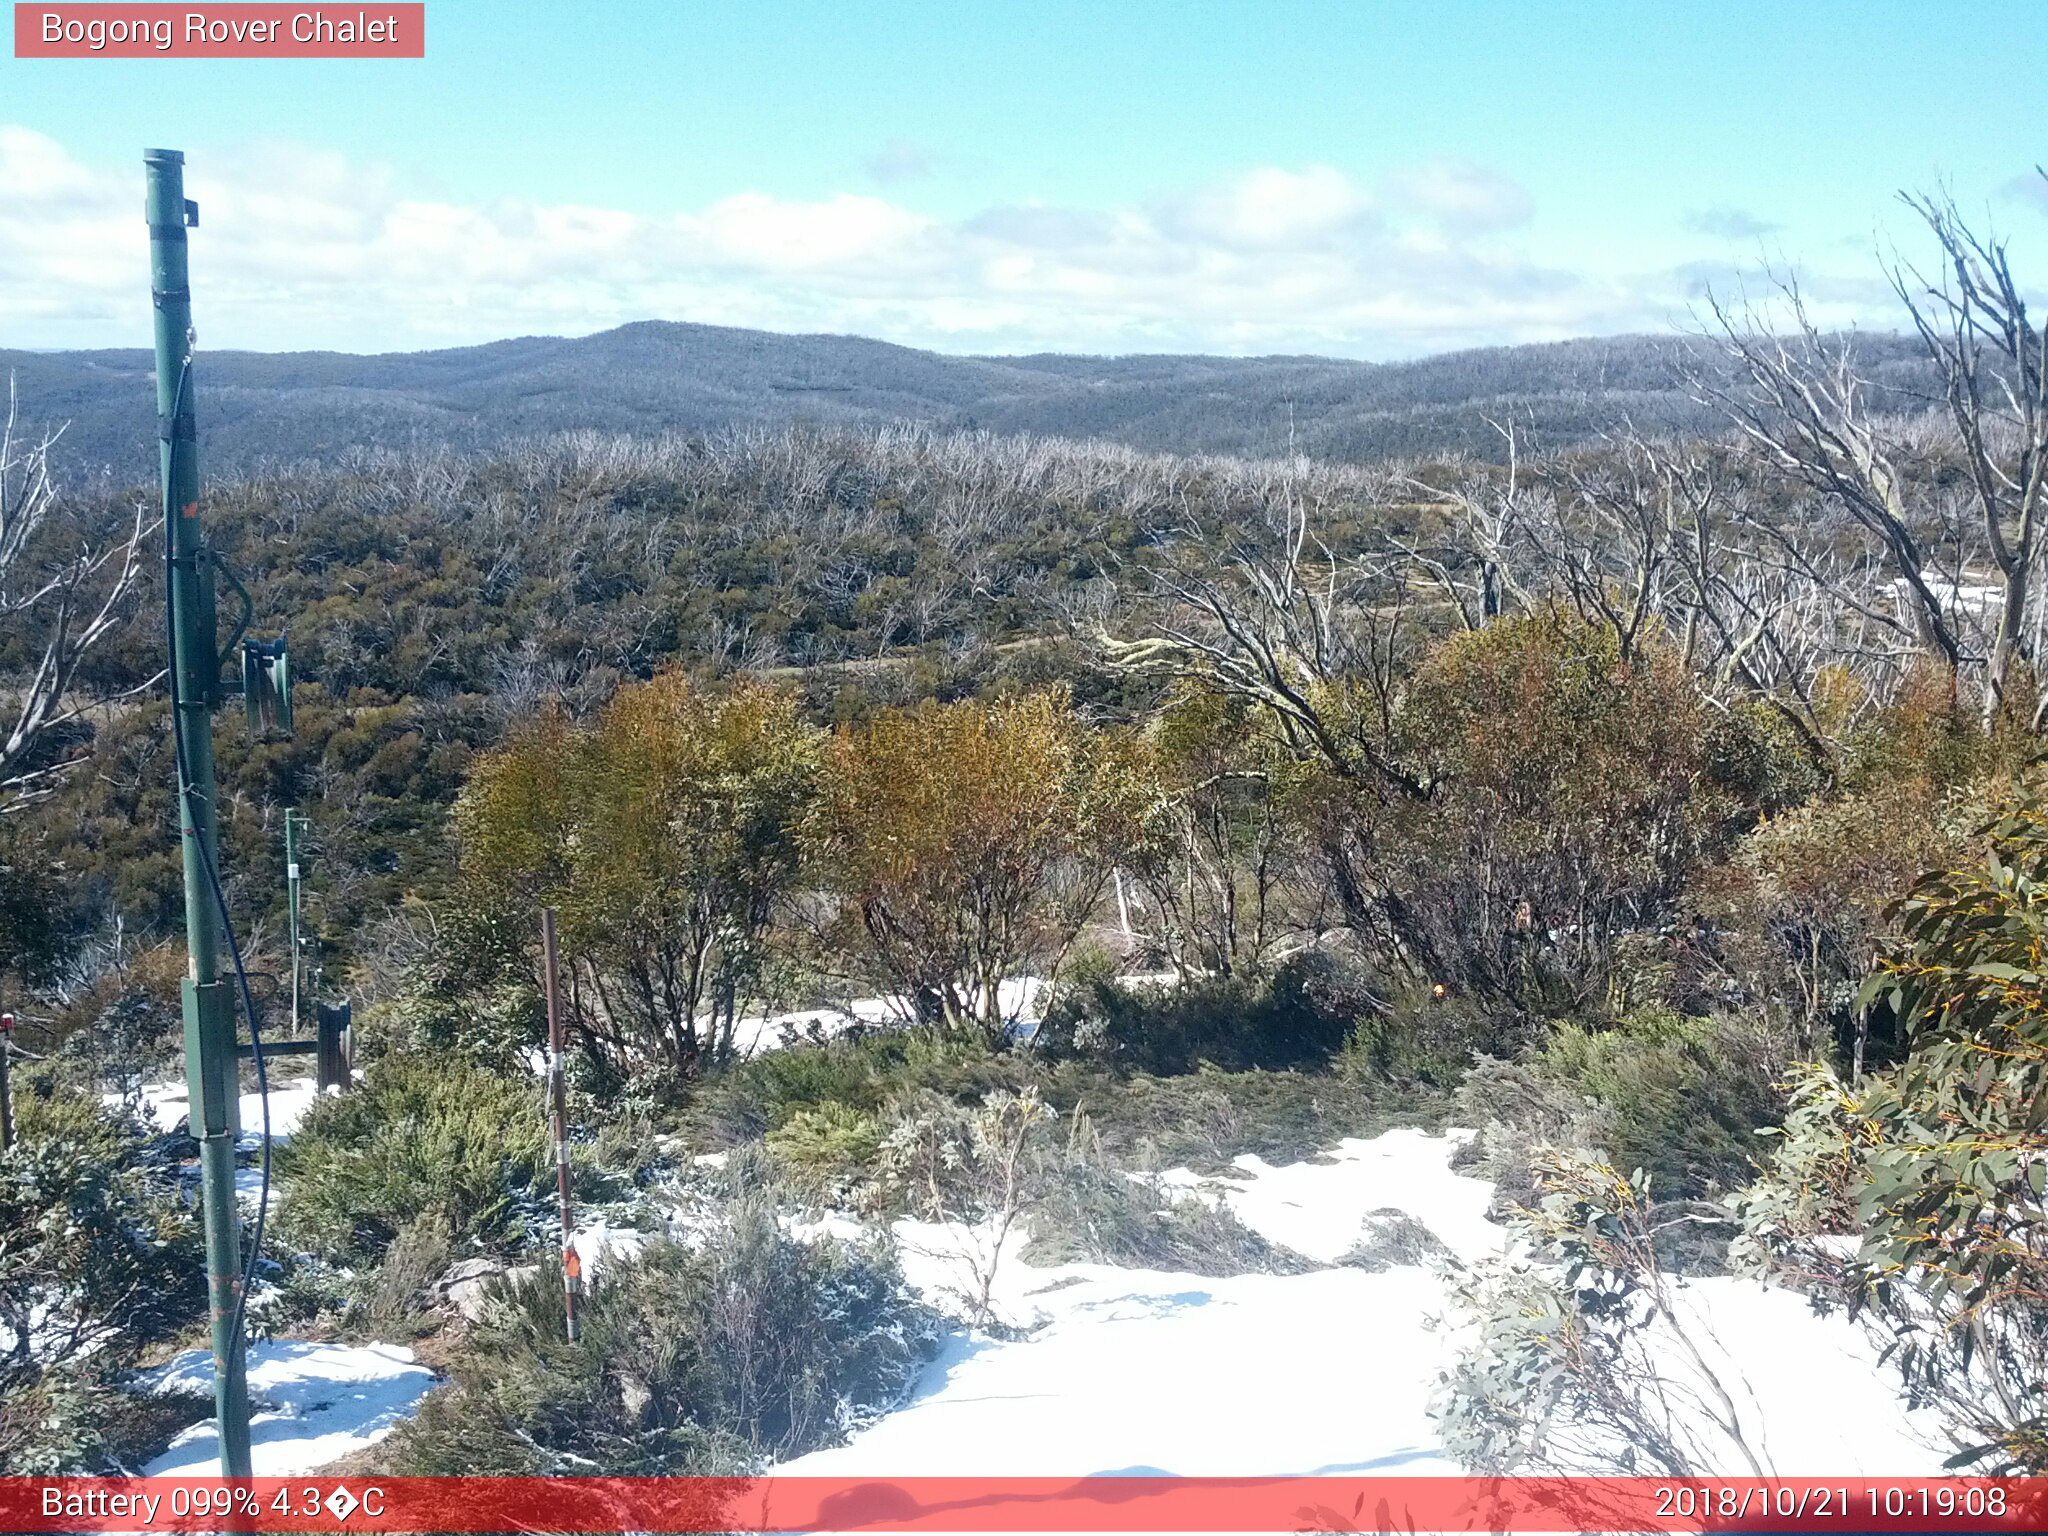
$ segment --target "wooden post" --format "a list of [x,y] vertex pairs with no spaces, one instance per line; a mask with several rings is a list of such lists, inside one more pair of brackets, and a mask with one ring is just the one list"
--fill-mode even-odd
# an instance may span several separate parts
[[352,1084],[351,1050],[352,1036],[352,1005],[347,1000],[337,1003],[316,1003],[316,1086],[323,1091],[331,1086],[345,1092]]
[[567,1338],[572,1343],[579,1339],[577,1306],[581,1285],[581,1261],[572,1241],[573,1223],[565,1096],[565,1043],[559,996],[559,972],[555,909],[544,908],[542,914],[545,995],[549,1035],[549,1072],[554,1144],[556,1157]]

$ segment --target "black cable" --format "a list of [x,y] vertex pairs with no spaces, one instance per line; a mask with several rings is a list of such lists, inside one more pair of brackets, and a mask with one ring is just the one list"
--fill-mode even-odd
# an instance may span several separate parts
[[[261,1107],[262,1133],[258,1213],[253,1226],[250,1251],[242,1273],[232,1333],[238,1341],[242,1339],[248,1295],[261,1257],[271,1180],[271,1121],[266,1067],[256,1012],[214,851],[197,832],[201,820],[193,811],[193,788],[183,745],[176,616],[173,589],[175,578],[172,523],[175,508],[164,506],[165,623],[169,656],[167,683],[173,715],[173,735],[181,818],[192,825],[202,867],[219,911],[249,1029]],[[189,351],[181,366],[170,415],[174,421],[184,397],[191,364]]]

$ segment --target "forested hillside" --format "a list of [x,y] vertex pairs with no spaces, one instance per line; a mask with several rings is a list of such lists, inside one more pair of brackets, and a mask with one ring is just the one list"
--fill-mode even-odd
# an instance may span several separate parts
[[[1708,430],[1717,419],[1684,384],[1687,360],[1712,362],[1712,351],[1684,338],[1623,337],[1472,351],[1385,365],[1321,358],[946,356],[853,337],[790,335],[648,321],[584,338],[530,338],[446,351],[379,355],[201,353],[209,470],[231,475],[308,459],[332,463],[357,450],[488,449],[533,435],[572,429],[642,433],[777,424],[872,425],[894,421],[1106,440],[1152,451],[1272,456],[1292,450],[1348,462],[1455,450],[1496,459],[1503,447],[1489,420],[1517,419],[1554,446],[1582,440],[1629,420],[1649,430]],[[143,350],[44,354],[0,351],[0,372],[15,376],[37,426],[68,421],[66,465],[76,475],[111,466],[116,481],[147,479],[154,457],[151,357]],[[1865,337],[1860,356],[1883,404],[1932,385],[1914,345],[1897,336]]]

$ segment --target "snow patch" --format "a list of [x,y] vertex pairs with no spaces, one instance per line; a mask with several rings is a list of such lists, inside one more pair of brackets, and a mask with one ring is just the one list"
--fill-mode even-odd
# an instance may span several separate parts
[[[417,1362],[411,1348],[386,1344],[353,1345],[281,1341],[251,1345],[248,1356],[252,1473],[258,1477],[308,1474],[380,1440],[411,1414],[436,1381],[433,1372]],[[147,1476],[213,1476],[219,1468],[218,1420],[210,1419],[181,1431],[164,1454],[142,1469]],[[211,1353],[190,1349],[144,1378],[154,1390],[213,1394],[214,1376]]]
[[[1140,1468],[1168,1475],[1456,1474],[1427,1411],[1438,1381],[1469,1339],[1462,1321],[1449,1318],[1444,1276],[1427,1264],[1218,1278],[1078,1264],[1031,1268],[1012,1251],[1003,1257],[991,1301],[999,1317],[1029,1331],[1013,1339],[966,1328],[952,1336],[903,1406],[839,1446],[782,1464],[783,1473],[857,1476],[1114,1474]],[[1862,1332],[1842,1318],[1816,1318],[1799,1296],[1732,1277],[1682,1282],[1677,1295],[1695,1340],[1714,1335],[1709,1357],[1735,1394],[1745,1429],[1782,1471],[1797,1475],[1936,1474],[1941,1464]],[[1246,1156],[1221,1180],[1178,1169],[1155,1177],[1161,1188],[1220,1202],[1269,1240],[1331,1264],[1353,1248],[1373,1211],[1402,1210],[1428,1228],[1466,1265],[1515,1252],[1509,1231],[1485,1217],[1491,1186],[1451,1170],[1448,1157],[1470,1134],[1398,1130],[1341,1143],[1326,1159],[1278,1167]],[[906,1279],[935,1302],[958,1296],[971,1254],[986,1250],[987,1232],[952,1224],[897,1222]]]
[[[282,1081],[273,1079],[269,1095],[272,1140],[286,1139],[295,1131],[321,1093],[313,1077]],[[190,1116],[189,1086],[183,1081],[143,1085],[136,1094],[144,1124],[164,1133],[173,1130]],[[258,1146],[263,1124],[263,1094],[251,1092],[239,1096],[243,1147]],[[111,1093],[101,1096],[112,1107],[126,1102],[122,1094]]]
[[1233,1160],[1233,1173],[1214,1180],[1181,1168],[1151,1176],[1152,1182],[1169,1192],[1220,1200],[1240,1222],[1273,1243],[1322,1263],[1335,1264],[1359,1242],[1371,1213],[1392,1208],[1415,1218],[1466,1263],[1503,1253],[1510,1242],[1506,1230],[1485,1216],[1494,1191],[1489,1182],[1452,1171],[1448,1157],[1473,1136],[1470,1131],[1452,1130],[1439,1137],[1414,1128],[1399,1128],[1369,1139],[1347,1138],[1317,1160],[1277,1166],[1249,1153]]

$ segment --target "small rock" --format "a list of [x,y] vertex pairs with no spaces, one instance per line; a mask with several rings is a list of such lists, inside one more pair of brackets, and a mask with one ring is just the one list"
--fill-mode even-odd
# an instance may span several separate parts
[[488,1283],[506,1273],[506,1267],[497,1260],[486,1258],[469,1258],[454,1262],[429,1289],[436,1304],[448,1307],[468,1321],[476,1322],[483,1314]]

